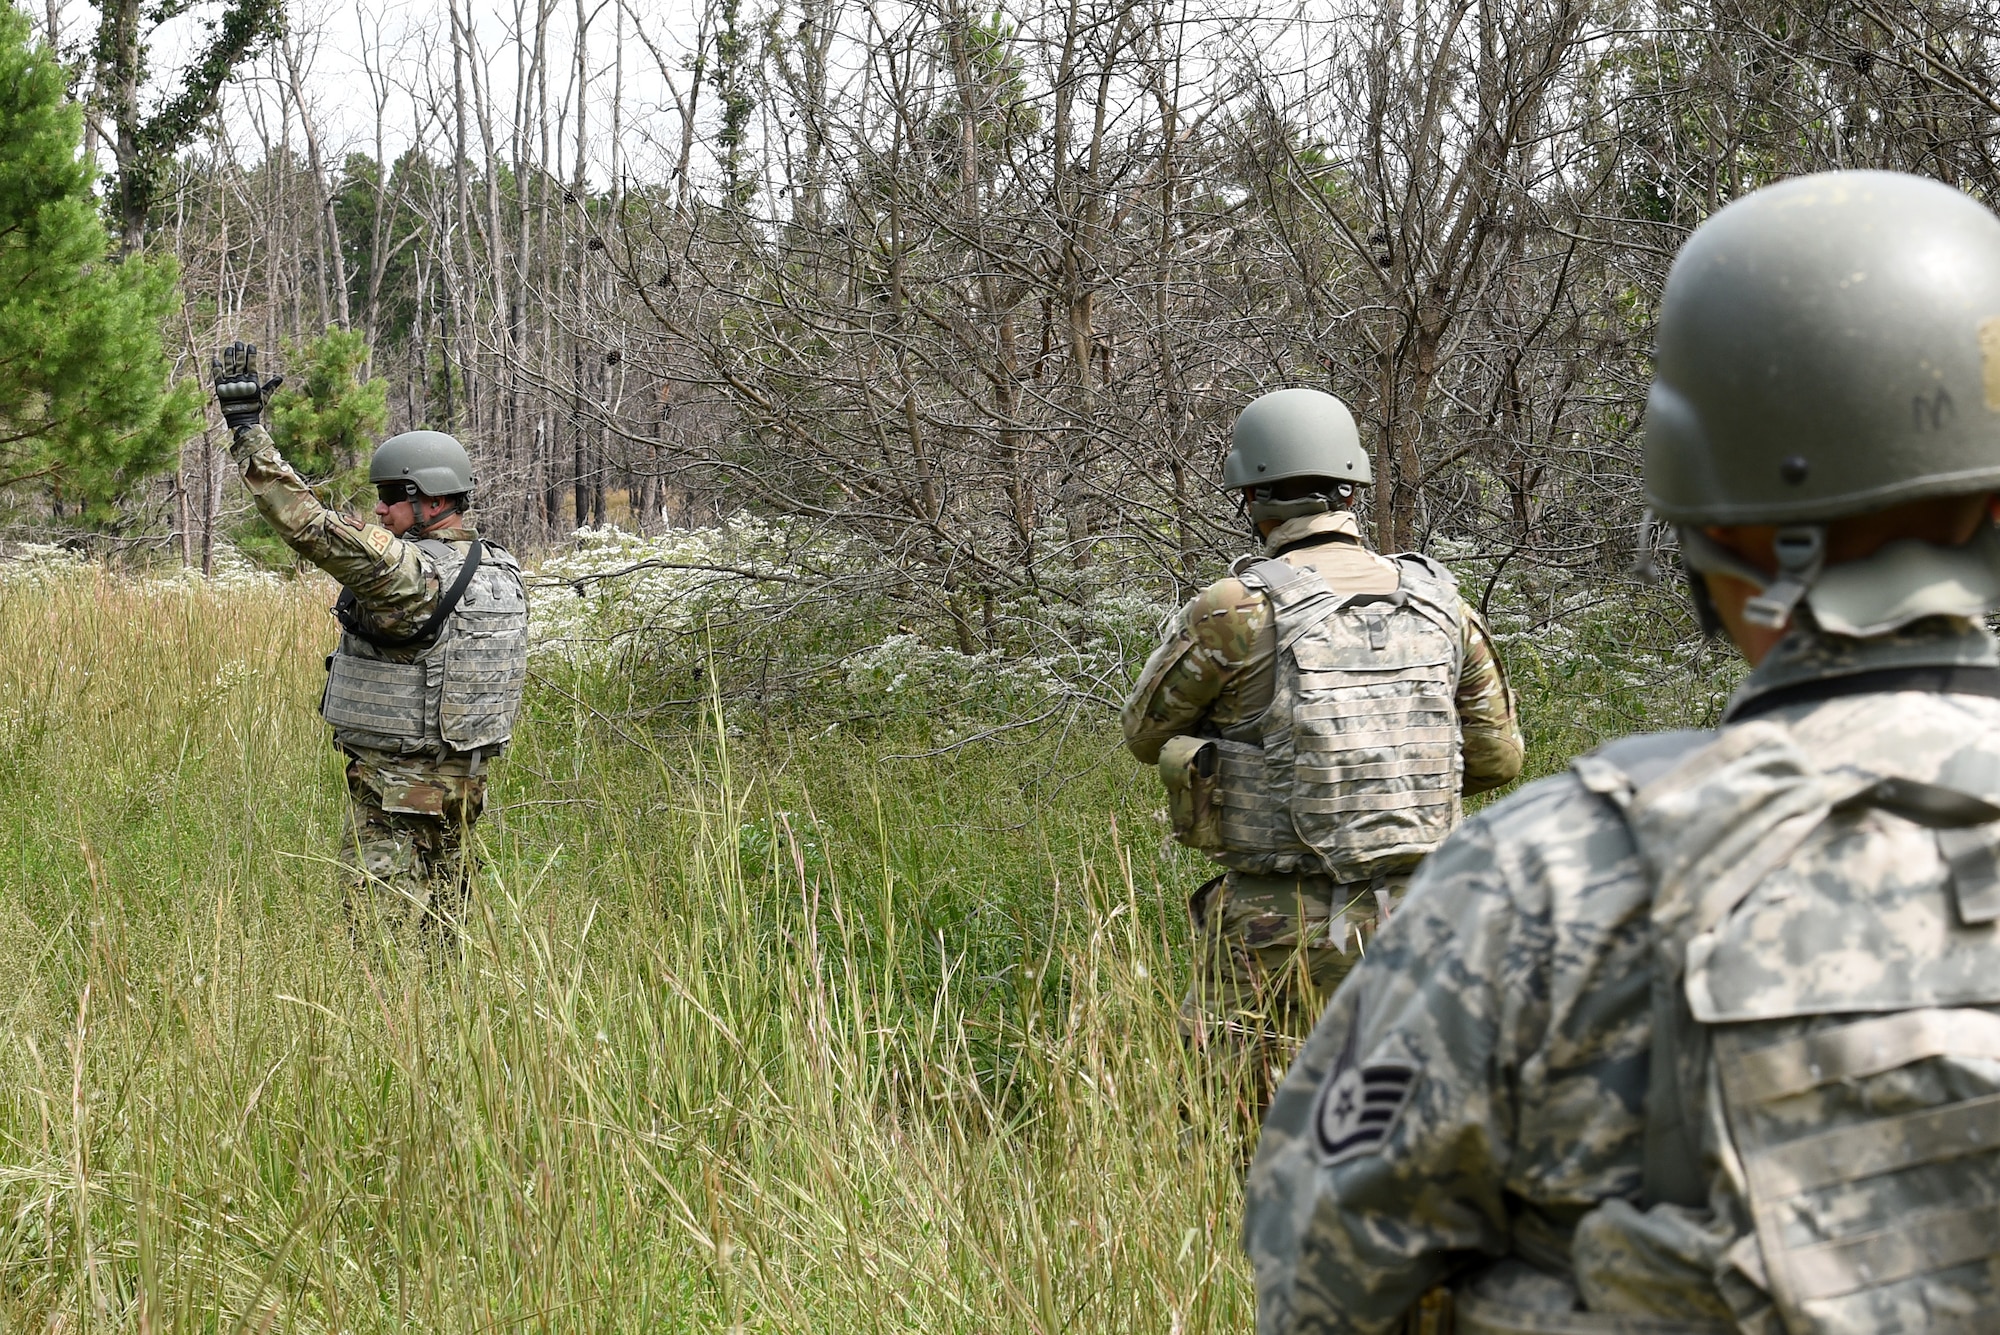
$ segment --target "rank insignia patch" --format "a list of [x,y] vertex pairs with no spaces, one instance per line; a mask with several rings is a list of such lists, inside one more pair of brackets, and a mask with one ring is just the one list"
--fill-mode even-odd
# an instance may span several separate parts
[[1322,1163],[1332,1165],[1375,1151],[1384,1142],[1407,1103],[1414,1084],[1415,1069],[1406,1065],[1380,1064],[1358,1067],[1345,1058],[1322,1087],[1314,1120],[1316,1139]]

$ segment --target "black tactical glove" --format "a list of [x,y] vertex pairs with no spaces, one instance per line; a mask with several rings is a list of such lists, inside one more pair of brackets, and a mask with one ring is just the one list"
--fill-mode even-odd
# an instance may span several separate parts
[[215,394],[225,422],[233,430],[261,424],[262,411],[268,398],[284,381],[280,375],[260,385],[257,374],[255,345],[238,341],[219,351],[212,360],[212,366]]

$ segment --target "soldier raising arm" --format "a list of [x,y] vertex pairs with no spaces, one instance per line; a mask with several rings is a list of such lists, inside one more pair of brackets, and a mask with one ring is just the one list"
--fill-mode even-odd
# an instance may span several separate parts
[[217,399],[232,433],[231,451],[259,511],[291,548],[332,576],[344,589],[335,611],[344,629],[321,707],[348,762],[349,812],[341,858],[349,868],[349,905],[359,924],[401,931],[442,926],[462,910],[471,870],[463,839],[483,810],[486,764],[505,748],[525,681],[526,599],[518,564],[510,554],[480,539],[467,517],[474,482],[469,458],[457,440],[438,432],[411,431],[384,441],[371,458],[370,479],[379,492],[373,525],[326,508],[280,454],[260,421],[270,385],[259,384],[253,346],[235,343],[218,354],[214,367]]
[[[446,541],[466,542],[474,533],[453,496],[402,496],[376,504],[377,524],[365,524],[353,516],[327,508],[285,460],[261,424],[261,391],[256,399],[247,394],[222,402],[225,418],[232,429],[231,450],[245,486],[262,515],[290,548],[334,578],[382,631],[406,634],[422,625],[444,593],[433,569],[427,569],[415,544],[402,538],[434,537]],[[217,359],[218,399],[223,389],[236,384],[255,386],[254,346],[236,345]],[[236,347],[243,350],[235,355],[252,363],[247,378],[231,381],[225,363]]]
[[1334,999],[1275,1098],[1246,1188],[1245,1244],[1255,1267],[1262,1335],[1433,1329],[1619,1335],[1830,1335],[1991,1330],[2000,1295],[2000,749],[2000,650],[1982,622],[2000,590],[2000,220],[1954,189],[1890,172],[1842,172],[1791,180],[1736,200],[1697,230],[1674,265],[1664,297],[1646,426],[1646,493],[1655,513],[1676,526],[1699,618],[1754,665],[1717,731],[1658,734],[1614,742],[1470,821],[1426,861],[1399,910]]

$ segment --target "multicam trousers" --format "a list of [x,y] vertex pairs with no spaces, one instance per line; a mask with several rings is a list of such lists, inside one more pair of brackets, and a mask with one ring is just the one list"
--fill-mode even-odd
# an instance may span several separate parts
[[1301,1042],[1309,1035],[1328,999],[1361,955],[1365,940],[1408,883],[1408,870],[1355,884],[1338,884],[1324,877],[1270,877],[1231,872],[1207,882],[1189,898],[1195,950],[1193,978],[1181,1005],[1180,1022],[1184,1035],[1220,1071],[1240,1077],[1247,1116],[1258,1121]]
[[348,766],[349,807],[339,858],[347,870],[347,908],[354,931],[364,937],[386,936],[404,945],[450,940],[468,906],[475,862],[466,838],[484,809],[485,778],[458,774],[432,774],[353,759]]

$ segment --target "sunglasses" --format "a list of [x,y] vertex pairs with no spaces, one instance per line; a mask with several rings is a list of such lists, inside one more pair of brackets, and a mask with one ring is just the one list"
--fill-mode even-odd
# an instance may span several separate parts
[[419,493],[414,483],[403,481],[377,483],[377,497],[382,504],[392,506],[406,500],[411,500]]

